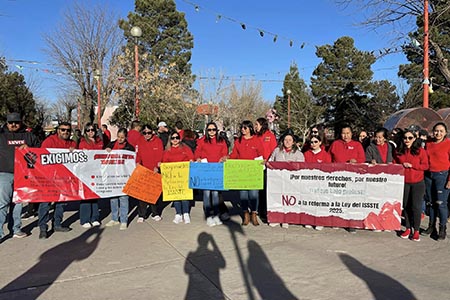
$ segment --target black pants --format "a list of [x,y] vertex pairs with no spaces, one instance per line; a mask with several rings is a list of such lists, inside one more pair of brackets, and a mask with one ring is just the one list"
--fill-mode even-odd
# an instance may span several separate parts
[[166,203],[162,201],[162,196],[160,196],[155,204],[149,204],[146,202],[139,200],[138,201],[137,209],[138,215],[139,217],[146,218],[148,217],[147,210],[149,205],[150,205],[152,217],[157,215],[161,216],[164,208],[172,202],[169,202]]
[[405,218],[405,225],[407,229],[412,228],[416,231],[418,231],[420,227],[422,208],[422,201],[425,191],[425,184],[423,180],[421,182],[415,183],[405,183],[404,187],[403,206],[403,215]]

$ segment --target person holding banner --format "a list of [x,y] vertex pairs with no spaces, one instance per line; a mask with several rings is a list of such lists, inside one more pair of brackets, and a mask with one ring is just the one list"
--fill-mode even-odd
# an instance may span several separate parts
[[22,204],[20,203],[16,204],[12,203],[13,188],[14,182],[14,171],[15,149],[18,148],[23,149],[29,147],[38,147],[39,142],[36,136],[30,132],[26,131],[22,123],[22,119],[19,113],[11,113],[7,114],[7,120],[6,124],[2,129],[0,133],[0,242],[3,240],[4,236],[3,226],[7,218],[10,207],[13,207],[11,215],[12,215],[13,226],[12,229],[13,237],[18,238],[22,238],[27,237],[27,234],[21,231],[21,220]]
[[[111,227],[120,224],[120,230],[126,230],[128,223],[129,201],[129,197],[126,195],[115,198],[110,198],[111,212],[111,220],[104,226]],[[135,151],[134,147],[127,141],[127,136],[128,132],[126,128],[120,128],[117,133],[117,139],[111,142],[107,145],[105,151],[110,152],[113,150],[122,150]]]
[[429,172],[426,176],[426,185],[427,193],[432,204],[429,217],[430,221],[428,228],[424,232],[424,234],[431,234],[436,231],[436,220],[439,215],[439,228],[438,239],[443,241],[446,237],[446,226],[448,215],[448,209],[447,205],[450,188],[450,179],[448,175],[450,166],[450,141],[447,137],[447,128],[446,124],[442,122],[439,122],[433,126],[433,139],[426,144],[430,167]]
[[[240,135],[237,141],[235,141],[232,153],[230,155],[230,159],[244,159],[251,160],[264,158],[264,148],[259,138],[256,137],[252,122],[247,119],[240,124]],[[242,225],[247,226],[251,221],[254,226],[260,225],[257,219],[259,200],[259,190],[245,190],[240,192],[241,207],[244,213]],[[251,217],[249,212],[250,207]]]
[[[280,139],[279,146],[274,150],[266,164],[267,167],[270,168],[270,162],[274,161],[279,162],[285,162],[289,161],[294,162],[304,162],[305,158],[303,154],[296,144],[296,140],[293,132],[289,131],[283,135]],[[269,226],[274,227],[279,226],[279,223],[269,223]],[[289,227],[288,223],[283,223],[281,225],[284,229]]]
[[[57,128],[57,133],[46,138],[42,143],[41,148],[51,148],[68,149],[72,152],[77,146],[76,142],[70,139],[71,128],[71,124],[67,122],[61,122]],[[39,206],[38,215],[38,223],[40,230],[39,239],[47,239],[48,237],[47,233],[49,217],[50,203],[46,202],[41,202]],[[54,219],[53,231],[58,232],[67,232],[71,230],[71,228],[62,226],[62,222],[64,211],[64,207],[65,203],[56,202],[55,204],[53,220]]]
[[403,199],[403,215],[405,219],[405,225],[406,229],[400,234],[401,238],[406,239],[410,238],[414,241],[420,241],[420,237],[419,232],[421,219],[422,205],[422,200],[425,192],[424,173],[429,167],[427,152],[421,146],[421,142],[412,129],[406,129],[403,136],[403,141],[398,147],[395,154],[395,163],[402,164],[405,169],[404,175],[405,181]]
[[[169,135],[170,136],[170,140],[163,154],[162,162],[178,162],[193,161],[194,157],[193,153],[190,147],[181,143],[181,137],[178,132],[174,132]],[[185,225],[190,223],[190,200],[179,200],[173,202],[175,209],[176,213],[173,221],[176,225],[184,221]]]
[[[136,159],[136,163],[141,165],[155,172],[159,172],[158,166],[162,160],[163,152],[163,144],[160,138],[154,134],[154,132],[150,125],[146,124],[142,126],[142,136],[137,143],[136,150],[137,154]],[[151,218],[155,221],[160,221],[163,208],[165,207],[160,196],[156,204],[150,204],[152,212]],[[147,216],[147,211],[148,203],[143,201],[138,200],[138,217],[137,222],[140,223],[144,222],[144,221]]]
[[[362,144],[358,141],[352,139],[353,135],[352,131],[351,126],[347,124],[343,124],[341,128],[340,139],[335,140],[330,147],[329,152],[334,163],[364,163],[366,158],[364,150]],[[347,228],[347,231],[351,233],[356,233],[355,228]]]
[[304,151],[305,162],[314,163],[331,163],[331,156],[325,150],[323,146],[322,139],[323,138],[319,135],[315,135],[310,138],[308,142],[309,146],[308,148],[309,148],[305,153]]
[[[92,200],[85,200],[80,202],[79,214],[80,216],[80,223],[83,228],[89,228],[93,226],[100,226],[99,218],[100,218],[97,198]],[[77,149],[92,150],[103,150],[103,142],[101,138],[96,134],[95,128],[92,123],[87,123],[84,128],[84,134],[81,138]]]
[[[205,161],[213,163],[222,162],[226,160],[228,153],[228,147],[226,142],[218,133],[218,128],[215,122],[209,122],[206,126],[206,135],[199,140],[195,153],[195,158],[197,162]],[[219,192],[212,190],[203,190],[203,207],[207,225],[211,227],[217,225],[223,224],[219,217]],[[211,209],[213,213],[211,216]]]
[[388,142],[388,130],[385,128],[378,128],[375,132],[375,138],[366,149],[365,153],[366,157],[366,162],[373,164],[388,164],[393,162],[393,149],[394,149],[393,145]]

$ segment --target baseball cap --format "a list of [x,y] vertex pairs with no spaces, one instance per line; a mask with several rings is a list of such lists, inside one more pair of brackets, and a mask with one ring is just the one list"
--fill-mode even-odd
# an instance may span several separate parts
[[159,122],[157,126],[160,127],[167,127],[167,124],[166,123],[162,121],[163,122]]
[[21,122],[22,120],[19,113],[15,112],[7,114],[7,122]]

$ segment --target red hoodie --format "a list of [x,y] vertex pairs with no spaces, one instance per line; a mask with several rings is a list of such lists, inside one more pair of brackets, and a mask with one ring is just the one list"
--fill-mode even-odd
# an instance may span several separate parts
[[158,164],[162,161],[163,151],[163,145],[161,139],[154,135],[151,139],[147,141],[144,137],[141,137],[137,143],[136,151],[137,149],[136,163],[139,163],[148,169],[153,170],[158,167]]
[[188,146],[181,145],[177,147],[172,147],[169,149],[164,151],[163,155],[162,162],[181,162],[190,161],[194,159],[194,156],[190,147]]
[[364,163],[366,158],[365,157],[365,153],[363,148],[360,142],[352,140],[347,143],[340,139],[334,141],[331,145],[329,152],[331,156],[333,162],[340,163],[344,163],[348,162],[352,159],[355,159],[357,163]]
[[226,142],[224,141],[217,143],[216,138],[213,138],[210,143],[206,141],[205,137],[203,137],[197,141],[197,147],[195,153],[195,159],[202,159],[206,158],[208,162],[219,162],[220,159],[228,155],[228,148]]
[[412,164],[412,168],[405,168],[404,177],[405,175],[405,183],[411,184],[421,182],[424,178],[424,171],[429,168],[428,159],[427,154],[425,149],[419,148],[419,155],[413,155],[410,153],[410,149],[406,149],[405,154],[395,154],[395,163],[402,164],[406,162]]
[[42,148],[57,148],[64,149],[77,148],[77,146],[76,142],[70,139],[66,140],[59,138],[57,134],[55,134],[48,137],[42,142],[41,147]]
[[132,146],[136,148],[136,146],[141,137],[142,136],[140,132],[134,129],[133,129],[129,131],[127,136],[127,140]]
[[313,149],[310,149],[304,153],[305,161],[305,162],[314,163],[331,163],[331,156],[323,149],[321,149],[321,151],[317,153],[315,153],[311,150]]
[[264,155],[264,148],[260,140],[255,136],[250,137],[252,138],[246,139],[243,136],[240,142],[238,138],[235,142],[233,150],[230,156],[231,159],[247,159],[251,160]]
[[264,153],[263,156],[265,160],[268,160],[273,151],[277,146],[277,141],[275,135],[269,130],[265,131],[261,136],[257,135],[257,136],[260,140],[262,144],[264,149]]

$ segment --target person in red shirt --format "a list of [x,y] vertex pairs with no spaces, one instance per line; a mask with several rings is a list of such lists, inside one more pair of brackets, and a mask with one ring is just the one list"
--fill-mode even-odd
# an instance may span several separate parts
[[422,200],[425,192],[424,171],[429,168],[427,152],[421,147],[421,141],[411,129],[406,129],[403,135],[403,141],[396,150],[394,159],[397,164],[402,164],[405,169],[404,179],[405,178],[403,201],[403,215],[405,218],[405,225],[406,229],[400,234],[400,237],[405,239],[410,238],[414,241],[420,241],[419,231],[420,227],[422,207]]
[[177,121],[175,124],[175,130],[180,136],[182,140],[184,138],[184,134],[183,123],[181,121]]
[[329,152],[332,158],[332,162],[339,163],[365,163],[365,155],[364,150],[360,142],[352,140],[352,128],[348,125],[343,125],[340,136],[341,138],[336,140],[331,144]]
[[[100,219],[98,204],[98,199],[91,200],[84,200],[80,202],[79,214],[80,216],[80,223],[83,228],[89,228],[93,226],[100,226],[99,217]],[[84,128],[84,134],[81,138],[77,149],[90,150],[103,150],[103,142],[101,138],[96,135],[96,131],[92,123],[87,123]]]
[[103,141],[103,143],[105,147],[111,140],[111,133],[108,129],[108,126],[106,124],[102,124],[102,129],[103,137],[102,135]]
[[[263,158],[264,152],[264,148],[259,138],[254,135],[254,130],[252,122],[248,120],[246,120],[241,123],[240,128],[241,134],[237,141],[235,141],[233,150],[229,157],[232,159],[243,159],[252,160],[256,158]],[[251,221],[254,226],[260,225],[257,219],[259,202],[259,190],[246,190],[240,192],[241,207],[244,214],[242,225],[247,226],[250,221],[249,207],[251,212]]]
[[[55,148],[68,149],[72,152],[77,146],[76,142],[70,139],[71,128],[71,124],[67,122],[61,122],[58,126],[57,133],[46,138],[41,144],[41,148]],[[39,239],[47,239],[48,237],[47,233],[48,227],[50,203],[46,202],[41,202],[39,206],[38,213],[38,223],[40,230]],[[55,205],[53,220],[54,218],[54,228],[53,228],[55,232],[67,232],[71,230],[71,228],[62,226],[62,222],[64,211],[64,207],[65,203],[57,202]]]
[[375,132],[375,138],[366,149],[365,153],[366,157],[366,162],[373,164],[388,164],[393,162],[393,145],[388,142],[388,130],[385,128],[378,128]]
[[[111,210],[111,220],[104,226],[110,227],[121,224],[119,230],[126,230],[128,225],[129,202],[129,198],[127,195],[123,195],[123,196],[111,198],[110,200]],[[128,143],[127,138],[127,134],[128,132],[126,128],[120,128],[117,133],[117,140],[111,142],[107,145],[105,151],[110,152],[113,150],[123,150],[134,151],[134,147]]]
[[447,207],[450,185],[450,179],[448,175],[450,166],[450,141],[447,137],[447,128],[446,124],[442,122],[439,122],[433,126],[433,139],[428,142],[426,146],[429,162],[429,172],[427,172],[425,179],[427,193],[432,204],[429,217],[430,222],[427,229],[422,234],[433,234],[436,230],[436,221],[438,215],[439,217],[439,228],[438,239],[443,241],[446,237],[446,226],[448,215],[448,205]]
[[[209,122],[206,126],[206,133],[202,138],[198,140],[196,151],[194,156],[197,162],[204,160],[211,163],[222,162],[226,160],[228,153],[228,147],[226,142],[218,132],[218,128],[215,122]],[[219,217],[219,192],[212,190],[203,190],[203,207],[207,225],[211,227],[223,224]]]
[[[190,147],[181,143],[181,138],[178,132],[174,132],[169,135],[170,139],[170,143],[167,147],[163,154],[162,162],[166,163],[173,162],[178,162],[193,161],[194,157],[193,153]],[[173,201],[176,213],[173,221],[176,225],[184,221],[185,224],[189,224],[191,220],[190,217],[190,202],[192,201],[186,200]]]
[[[136,147],[137,156],[136,157],[136,163],[140,164],[150,170],[155,172],[159,172],[158,166],[162,160],[163,152],[164,148],[161,139],[155,135],[153,130],[150,125],[147,124],[142,126],[142,136],[138,141]],[[162,220],[161,216],[164,205],[160,196],[156,204],[150,204],[152,212],[151,216],[153,220],[158,221]],[[147,210],[148,204],[143,201],[138,201],[138,216],[137,222],[142,224],[147,215]]]
[[[131,128],[127,135],[127,140],[135,149],[138,142],[141,137],[141,133],[140,133],[142,128],[141,124],[138,120],[134,120],[131,124]],[[138,151],[138,149],[135,150]]]
[[305,162],[314,163],[331,163],[331,157],[323,148],[322,140],[320,136],[321,135],[313,135],[309,141],[308,140],[309,148],[305,153],[304,151]]

